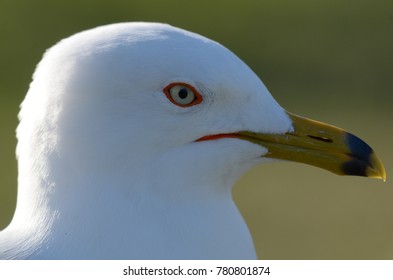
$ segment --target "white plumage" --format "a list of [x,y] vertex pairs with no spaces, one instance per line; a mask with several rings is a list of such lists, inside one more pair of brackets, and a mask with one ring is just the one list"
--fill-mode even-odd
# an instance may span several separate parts
[[[17,210],[10,226],[0,233],[0,258],[60,259],[252,259],[256,257],[251,236],[231,196],[231,188],[236,179],[254,165],[269,160],[263,156],[269,151],[266,147],[232,137],[222,137],[214,141],[195,141],[205,136],[244,131],[280,135],[294,131],[291,118],[274,100],[258,77],[237,57],[221,45],[202,36],[163,24],[149,23],[125,23],[106,26],[79,33],[62,41],[46,52],[36,71],[28,93],[21,107],[17,152],[19,166]],[[169,85],[180,83],[200,94],[201,102],[193,106],[181,107],[162,91]]]

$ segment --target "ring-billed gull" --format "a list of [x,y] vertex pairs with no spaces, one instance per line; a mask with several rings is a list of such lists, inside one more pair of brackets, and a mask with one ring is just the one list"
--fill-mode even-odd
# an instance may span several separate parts
[[358,138],[338,128],[290,114],[279,106],[253,71],[231,52],[220,44],[196,34],[163,24],[153,23],[124,23],[104,26],[76,34],[62,41],[48,51],[36,69],[29,91],[21,107],[17,151],[19,170],[17,208],[12,222],[0,235],[0,258],[60,259],[252,259],[256,257],[251,236],[231,197],[232,184],[246,171],[257,164],[277,159],[301,162],[324,168],[338,174],[358,175],[385,179],[385,169],[370,147]]

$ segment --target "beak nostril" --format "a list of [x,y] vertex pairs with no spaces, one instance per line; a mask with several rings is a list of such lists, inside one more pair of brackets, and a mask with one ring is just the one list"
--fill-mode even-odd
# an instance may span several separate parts
[[306,135],[310,138],[322,141],[328,143],[333,143],[333,140],[331,138],[320,136]]

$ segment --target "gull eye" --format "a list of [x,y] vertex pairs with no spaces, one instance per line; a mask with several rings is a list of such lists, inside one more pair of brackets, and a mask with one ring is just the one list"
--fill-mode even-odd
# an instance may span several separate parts
[[174,104],[181,107],[189,107],[198,104],[202,102],[202,97],[197,91],[195,88],[187,84],[183,83],[171,83],[166,87],[164,88],[164,92],[168,99]]

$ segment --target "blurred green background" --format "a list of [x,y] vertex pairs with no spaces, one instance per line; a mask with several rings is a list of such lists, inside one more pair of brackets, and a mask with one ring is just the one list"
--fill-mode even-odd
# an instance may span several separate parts
[[56,1],[42,0],[0,0],[0,169],[0,230],[10,222],[15,206],[17,186],[17,172],[15,156],[15,135],[18,107],[27,91],[32,74],[44,51],[61,39],[82,30],[109,23],[128,21],[151,21],[166,22],[204,35],[222,43],[244,60],[263,80],[279,103],[289,111],[342,127],[361,137],[373,147],[384,163],[388,174],[388,182],[356,177],[341,177],[313,167],[291,163],[279,163],[257,167],[243,177],[234,190],[235,198],[251,230],[260,259],[393,259],[393,184],[391,179],[393,164],[392,100],[393,78],[393,0],[265,1],[232,0],[164,1],[146,0],[142,1],[122,0],[99,1],[65,0]]

